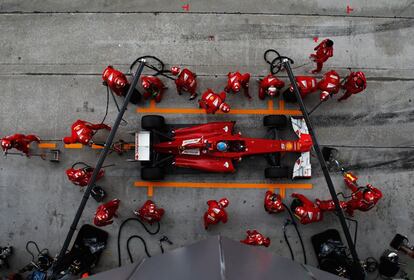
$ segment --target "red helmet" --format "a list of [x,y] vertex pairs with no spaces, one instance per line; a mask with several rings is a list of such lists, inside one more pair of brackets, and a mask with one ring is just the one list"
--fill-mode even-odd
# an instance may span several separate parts
[[241,86],[239,82],[234,82],[232,85],[232,90],[236,92],[238,92],[240,90]]
[[270,86],[268,89],[268,94],[271,96],[275,96],[277,92],[277,88],[274,86]]
[[224,208],[226,208],[229,204],[229,200],[227,198],[223,198],[219,200],[219,204]]
[[1,145],[3,149],[3,150],[12,148],[12,144],[10,140],[4,139],[2,139],[1,144]]
[[148,89],[150,86],[150,84],[148,80],[147,81],[147,77],[143,77],[141,83],[141,84],[144,89]]
[[177,75],[180,73],[180,68],[177,66],[173,66],[173,68],[172,66],[170,70],[172,74],[172,75],[176,76]]
[[227,103],[223,102],[219,107],[219,108],[222,112],[227,113],[230,111],[230,107]]
[[322,91],[320,94],[320,101],[324,101],[328,100],[330,96],[329,92],[325,91]]

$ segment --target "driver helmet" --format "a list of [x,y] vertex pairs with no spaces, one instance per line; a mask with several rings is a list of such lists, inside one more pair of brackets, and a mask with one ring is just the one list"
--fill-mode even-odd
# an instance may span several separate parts
[[179,74],[180,70],[181,69],[177,66],[173,66],[173,68],[172,66],[170,70],[172,74],[173,75],[175,76]]
[[222,141],[221,141],[217,143],[217,150],[221,152],[223,152],[227,151],[228,147],[228,144],[226,142]]
[[277,91],[277,88],[275,86],[271,86],[268,88],[268,92],[270,96],[275,96]]
[[12,144],[10,140],[3,139],[1,142],[1,145],[3,149],[10,149],[12,146]]
[[219,203],[221,207],[226,208],[229,204],[229,200],[227,198],[223,198],[219,200]]
[[228,113],[230,110],[230,106],[226,103],[223,102],[219,107],[219,109],[225,113]]

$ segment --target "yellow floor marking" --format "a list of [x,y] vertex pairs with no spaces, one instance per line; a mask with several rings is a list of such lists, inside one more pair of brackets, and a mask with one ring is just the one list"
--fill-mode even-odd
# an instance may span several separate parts
[[[273,100],[268,100],[268,109],[238,109],[232,108],[228,114],[255,115],[277,114],[294,115],[302,115],[302,111],[293,109],[289,110],[284,110],[284,101],[282,100],[279,101],[279,109],[274,109]],[[137,113],[148,113],[169,114],[205,114],[205,110],[198,108],[163,108],[157,107],[155,101],[151,100],[149,107],[143,107],[137,108]],[[217,114],[225,114],[218,111]]]
[[84,146],[83,145],[78,143],[76,144],[65,144],[64,147],[68,149],[80,149]]
[[171,182],[167,181],[157,182],[137,181],[133,183],[135,187],[146,187],[148,188],[147,192],[149,197],[153,195],[153,188],[157,187],[170,188],[207,188],[224,189],[228,188],[243,189],[269,189],[273,190],[278,188],[281,196],[284,197],[286,189],[312,189],[314,185],[310,184],[277,184],[271,183],[267,184],[263,183],[235,183],[213,182]]
[[38,148],[45,149],[55,149],[57,146],[57,144],[53,143],[40,143],[39,145],[38,143]]

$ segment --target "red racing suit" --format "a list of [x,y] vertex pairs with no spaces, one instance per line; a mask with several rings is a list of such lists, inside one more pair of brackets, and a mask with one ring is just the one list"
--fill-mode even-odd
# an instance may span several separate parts
[[221,222],[226,223],[228,219],[228,217],[227,213],[224,208],[228,207],[229,201],[225,198],[221,198],[218,203],[216,200],[210,200],[207,202],[208,208],[204,215],[204,225],[206,230],[207,230],[209,225],[211,225],[218,224],[221,220]]
[[276,213],[284,212],[285,208],[283,204],[281,196],[278,194],[276,194],[270,190],[266,192],[264,200],[264,204],[265,212],[266,210],[269,214]]
[[1,145],[3,150],[6,155],[8,150],[14,148],[22,152],[28,156],[29,158],[29,147],[30,143],[35,142],[39,143],[40,142],[40,138],[38,136],[30,134],[31,135],[15,134],[14,135],[3,137],[1,140]]
[[344,181],[348,188],[352,191],[352,195],[351,200],[347,201],[346,212],[351,216],[353,216],[354,210],[359,210],[365,212],[373,208],[382,197],[382,192],[378,189],[374,187],[370,184],[368,184],[364,187],[358,187],[357,182],[358,178],[351,173],[347,171],[344,175]]
[[[325,39],[317,46],[313,49],[317,52],[315,54],[311,54],[310,57],[317,64],[317,68],[316,69],[311,72],[313,73],[319,73],[322,69],[324,61],[325,62],[331,57],[333,56],[333,43],[330,39]],[[332,42],[332,46],[328,46],[328,41]]]
[[301,202],[301,205],[296,207],[294,210],[294,215],[299,219],[301,224],[307,224],[321,221],[323,218],[323,214],[320,208],[303,195],[298,193],[294,193],[290,196],[297,199]]
[[135,210],[134,213],[137,216],[142,220],[150,224],[152,224],[155,222],[160,222],[161,219],[165,212],[163,208],[158,208],[153,201],[149,200],[147,200],[141,208]]
[[71,130],[72,132],[70,137],[64,137],[63,141],[65,144],[80,143],[85,145],[89,145],[91,142],[93,135],[97,132],[95,131],[103,129],[110,130],[112,129],[107,125],[105,124],[94,124],[81,120],[77,120],[76,122],[72,124]]
[[227,86],[225,87],[224,91],[229,93],[231,91],[234,93],[236,93],[243,89],[245,96],[249,98],[250,99],[252,98],[249,93],[249,85],[250,75],[249,73],[241,74],[241,73],[237,71],[238,72],[229,72],[227,76],[228,76]]
[[[85,168],[80,168],[76,169],[72,168],[66,170],[66,174],[68,178],[72,183],[81,187],[87,186],[94,170],[94,168],[90,167],[83,167]],[[104,175],[104,171],[105,170],[101,169],[98,174],[96,181],[100,180]]]
[[99,206],[98,207],[95,214],[94,220],[94,224],[99,227],[105,226],[113,223],[113,217],[117,217],[116,212],[118,209],[120,203],[120,199],[114,199],[112,200]]
[[[319,207],[321,211],[326,212],[336,211],[335,210],[335,205],[333,201],[334,200],[322,200],[316,199],[315,202],[315,204]],[[339,201],[340,205],[340,206],[342,209],[346,209],[347,205],[348,204],[344,201]]]
[[[302,98],[318,90],[316,78],[309,76],[296,76],[296,80],[298,88]],[[290,85],[290,87],[286,90],[284,94],[288,94],[294,96],[294,90],[292,85]]]
[[330,97],[334,94],[338,93],[341,87],[340,78],[339,74],[335,71],[334,70],[330,70],[324,74],[321,80],[319,81],[317,85],[318,89],[322,91],[321,96],[325,92],[329,93]]
[[357,71],[359,72],[351,72],[349,76],[347,77],[345,82],[343,86],[342,87],[345,91],[344,95],[340,98],[337,100],[340,101],[345,100],[351,96],[352,94],[356,94],[361,92],[366,89],[367,82],[366,81],[365,74],[361,71]]
[[259,90],[259,91],[258,95],[261,100],[265,99],[266,95],[271,96],[275,96],[279,93],[278,91],[285,86],[285,82],[281,80],[271,74],[270,74],[268,75],[262,79],[260,79]]
[[199,100],[199,107],[205,109],[206,113],[209,114],[214,114],[217,112],[216,111],[220,110],[225,113],[228,113],[230,110],[230,106],[226,103],[224,102],[226,98],[226,94],[224,91],[219,94],[214,93],[211,89],[206,89],[208,90],[203,93],[201,100]]
[[164,84],[158,77],[152,76],[142,76],[141,79],[141,83],[142,87],[147,91],[143,94],[144,99],[153,98],[158,104],[161,100],[164,92],[166,88]]
[[197,96],[196,89],[197,87],[196,74],[190,71],[189,69],[185,68],[184,68],[181,72],[179,67],[175,66],[171,68],[171,73],[178,77],[175,81],[176,86],[178,94],[181,95],[183,90],[191,94],[190,96],[190,100],[192,100]]
[[107,66],[102,75],[102,78],[104,82],[116,95],[121,96],[125,96],[127,92],[129,87],[129,83],[125,75],[121,72],[115,69],[111,66]]
[[247,236],[244,240],[240,240],[240,242],[248,245],[261,246],[269,247],[270,243],[271,243],[270,239],[265,237],[260,233],[256,230],[247,230]]

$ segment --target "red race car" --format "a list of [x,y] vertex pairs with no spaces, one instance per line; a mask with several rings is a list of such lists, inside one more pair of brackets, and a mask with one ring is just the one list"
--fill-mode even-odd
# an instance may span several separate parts
[[142,131],[135,134],[135,160],[142,162],[141,175],[142,180],[155,181],[164,179],[164,175],[170,167],[189,168],[207,172],[230,173],[235,172],[235,163],[240,161],[245,157],[261,154],[265,155],[271,166],[265,169],[265,178],[284,178],[289,177],[289,168],[281,166],[280,154],[285,152],[302,153],[294,165],[292,178],[311,178],[310,150],[313,144],[304,120],[300,118],[290,118],[293,129],[299,139],[294,140],[277,140],[278,131],[287,127],[289,119],[283,115],[274,115],[264,116],[263,125],[268,128],[267,139],[246,137],[234,132],[235,122],[231,121],[209,123],[194,125],[174,125],[166,124],[164,117],[155,115],[143,116],[141,121]]

